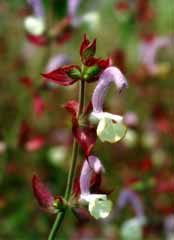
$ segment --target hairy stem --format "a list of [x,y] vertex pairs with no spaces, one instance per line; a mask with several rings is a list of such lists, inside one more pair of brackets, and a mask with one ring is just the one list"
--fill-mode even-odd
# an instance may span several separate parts
[[[68,202],[71,195],[73,183],[74,177],[75,175],[76,165],[78,154],[78,144],[76,140],[74,139],[73,143],[72,158],[71,165],[68,176],[67,184],[64,199]],[[67,210],[67,207],[65,207],[62,211],[57,214],[55,221],[52,227],[51,231],[49,235],[48,240],[54,240],[64,218],[65,214]],[[84,81],[80,81],[80,89],[79,100],[80,104],[79,108],[78,117],[79,118],[83,111],[85,99],[85,83]]]

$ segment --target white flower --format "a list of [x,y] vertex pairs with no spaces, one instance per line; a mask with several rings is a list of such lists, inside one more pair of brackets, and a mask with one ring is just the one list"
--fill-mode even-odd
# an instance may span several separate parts
[[45,30],[45,25],[44,21],[42,17],[28,16],[30,17],[26,17],[24,21],[24,26],[27,32],[34,35],[39,35],[43,34],[43,33]]
[[103,111],[103,105],[104,101],[107,91],[111,84],[112,83],[114,82],[116,86],[119,93],[123,91],[122,90],[128,86],[127,81],[124,76],[118,68],[111,66],[113,67],[110,67],[106,68],[100,76],[99,80],[95,89],[93,93],[92,99],[93,111],[90,116],[97,118],[99,121],[97,129],[97,134],[101,141],[106,141],[112,143],[116,142],[123,138],[125,135],[126,131],[126,127],[123,122],[123,117],[119,115],[113,114],[106,112]]
[[80,197],[80,201],[82,202],[86,202],[88,205],[88,209],[91,215],[97,219],[100,218],[106,218],[110,213],[112,207],[112,203],[111,201],[107,199],[107,195],[105,194],[96,194],[90,193],[90,184],[93,173],[99,173],[104,171],[104,169],[99,159],[95,156],[92,155],[88,157],[88,160],[85,160],[81,171],[80,180],[80,190],[81,192]]

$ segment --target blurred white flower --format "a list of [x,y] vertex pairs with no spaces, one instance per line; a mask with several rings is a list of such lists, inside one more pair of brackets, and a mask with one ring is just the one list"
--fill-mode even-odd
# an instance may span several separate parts
[[24,22],[24,26],[27,32],[34,35],[40,35],[44,33],[45,29],[45,24],[43,18],[33,16],[29,16],[25,18]]

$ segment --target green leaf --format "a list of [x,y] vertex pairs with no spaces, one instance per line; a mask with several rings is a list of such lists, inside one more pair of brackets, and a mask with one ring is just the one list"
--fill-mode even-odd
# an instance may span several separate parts
[[96,219],[109,217],[107,216],[110,214],[112,207],[112,202],[109,200],[105,199],[101,199],[97,198],[98,199],[95,199],[89,203],[89,210],[90,214]]
[[113,122],[113,120],[108,118],[104,117],[99,122],[97,129],[97,135],[100,139],[103,142],[108,141],[106,142],[114,143],[120,140],[125,136],[127,128],[126,127],[123,122]]

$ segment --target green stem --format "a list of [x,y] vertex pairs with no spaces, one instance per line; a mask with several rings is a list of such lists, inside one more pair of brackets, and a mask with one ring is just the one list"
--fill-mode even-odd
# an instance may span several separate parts
[[[73,143],[72,158],[71,165],[68,176],[67,184],[64,199],[68,202],[71,195],[73,183],[74,177],[75,175],[76,165],[78,154],[78,144],[76,140],[74,139]],[[59,229],[64,218],[65,214],[67,210],[67,207],[66,207],[60,212],[58,212],[57,216],[53,225],[51,231],[49,235],[48,240],[54,240]],[[85,100],[85,83],[82,79],[82,81],[80,81],[80,91],[79,100],[80,104],[79,108],[78,117],[79,118],[83,111]]]

